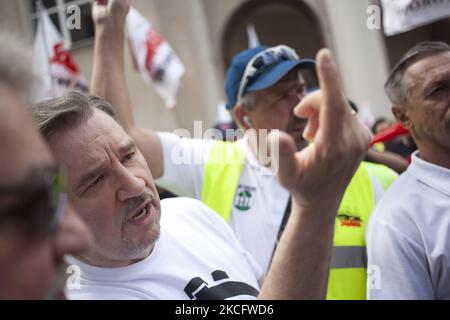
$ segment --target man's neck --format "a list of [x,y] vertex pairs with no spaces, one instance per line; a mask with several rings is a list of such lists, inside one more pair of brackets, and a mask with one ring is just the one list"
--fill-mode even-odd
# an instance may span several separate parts
[[445,168],[450,169],[450,149],[436,146],[432,146],[426,145],[428,146],[421,145],[423,146],[419,146],[419,157],[425,161]]
[[89,252],[82,255],[74,255],[78,260],[92,266],[104,268],[116,268],[125,267],[134,264],[147,258],[151,253],[153,251],[154,245],[152,247],[146,250],[142,253],[142,257],[131,259],[114,259],[102,256],[97,254],[93,252]]

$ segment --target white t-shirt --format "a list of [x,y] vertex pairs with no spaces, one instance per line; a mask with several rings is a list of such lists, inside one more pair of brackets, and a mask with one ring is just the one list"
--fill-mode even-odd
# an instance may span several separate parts
[[370,270],[369,274],[367,295],[369,299],[450,299],[450,170],[427,162],[419,158],[417,151],[412,157],[412,162],[408,169],[393,183],[376,208],[369,222],[367,237],[368,261]]
[[[248,137],[244,135],[244,138],[238,141],[238,146],[246,156],[245,164],[240,174],[229,223],[237,238],[243,246],[255,259],[262,268],[265,274],[268,270],[280,225],[289,199],[289,193],[278,181],[276,176],[267,168],[259,164],[250,148]],[[180,196],[191,197],[201,200],[204,169],[204,165],[214,140],[206,140],[180,138],[174,134],[158,132],[163,147],[164,169],[164,175],[155,181],[158,185]],[[384,192],[377,179],[369,172],[374,190],[375,204]],[[251,195],[242,202],[242,191],[247,191],[246,195]]]
[[79,265],[81,272],[81,289],[65,289],[69,299],[232,299],[254,299],[259,291],[258,280],[261,276],[261,271],[259,267],[249,254],[239,244],[232,231],[223,220],[213,211],[197,200],[186,198],[174,198],[161,201],[161,234],[152,252],[147,258],[129,266],[116,268],[102,268],[89,265],[78,260],[73,257],[67,257],[67,263],[74,265]]

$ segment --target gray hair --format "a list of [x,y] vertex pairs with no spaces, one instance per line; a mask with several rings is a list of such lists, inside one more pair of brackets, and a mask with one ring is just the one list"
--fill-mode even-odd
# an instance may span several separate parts
[[39,130],[47,140],[56,132],[63,129],[68,129],[87,120],[93,115],[94,109],[102,110],[116,120],[114,111],[110,103],[99,97],[92,95],[74,91],[72,91],[60,97],[43,101],[31,106],[31,111],[34,122]]
[[26,104],[30,103],[37,87],[37,77],[34,73],[32,64],[33,60],[32,49],[20,42],[17,38],[2,32],[0,35],[0,80],[10,87]]
[[450,52],[450,46],[443,42],[421,42],[416,45],[407,52],[393,68],[386,82],[384,87],[387,94],[392,103],[397,104],[402,104],[407,105],[409,100],[408,98],[411,90],[411,84],[407,83],[404,78],[404,73],[407,68],[414,63],[430,56],[445,52]]

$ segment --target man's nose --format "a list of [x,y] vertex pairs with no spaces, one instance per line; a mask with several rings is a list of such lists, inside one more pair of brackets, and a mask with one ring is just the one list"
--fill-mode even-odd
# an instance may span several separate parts
[[142,178],[138,177],[128,170],[125,167],[119,177],[120,182],[120,186],[117,192],[117,197],[119,201],[125,201],[131,198],[134,198],[142,194],[145,190],[145,182]]
[[297,91],[296,93],[298,101],[297,103],[299,103],[308,93],[306,89],[304,89],[299,92]]
[[293,110],[304,97],[306,95],[302,92],[300,92],[295,88],[293,88],[289,93],[290,105],[292,109]]
[[75,255],[87,250],[93,241],[93,237],[90,231],[86,225],[71,206],[70,204],[67,204],[65,211],[63,220],[60,227],[57,232],[55,239],[55,253],[57,260],[62,259],[63,256],[67,254]]

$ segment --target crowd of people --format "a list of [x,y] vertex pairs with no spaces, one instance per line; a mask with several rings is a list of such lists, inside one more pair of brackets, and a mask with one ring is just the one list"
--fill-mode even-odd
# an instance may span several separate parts
[[[93,17],[96,30],[90,93],[70,92],[60,97],[31,104],[29,100],[35,80],[24,52],[14,40],[2,35],[0,53],[0,248],[0,298],[139,299],[367,299],[450,299],[450,187],[450,46],[441,42],[420,42],[406,53],[392,70],[385,86],[396,121],[408,131],[418,150],[411,154],[410,164],[402,157],[369,147],[371,133],[358,120],[350,102],[343,92],[333,54],[327,49],[320,50],[314,59],[303,59],[289,46],[260,46],[240,52],[233,59],[227,73],[225,87],[228,109],[238,127],[245,132],[243,139],[231,142],[182,138],[174,134],[138,127],[135,123],[124,70],[125,21],[130,5],[128,0],[108,0],[93,3]],[[312,92],[302,75],[303,70],[316,70],[320,88]],[[67,266],[79,267],[79,285],[68,285]],[[156,185],[178,196],[161,200]]]

